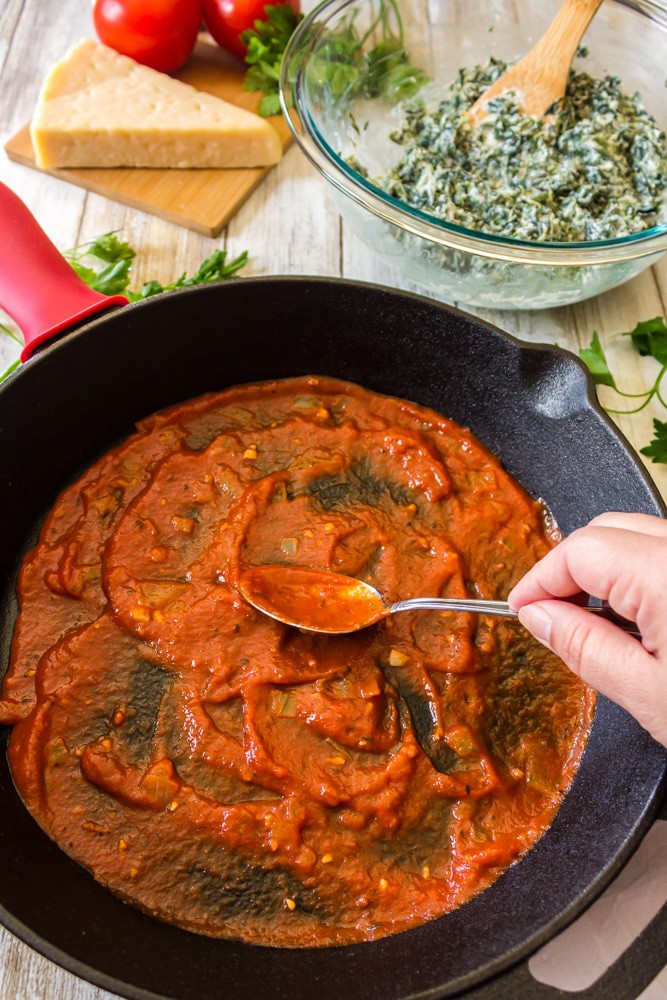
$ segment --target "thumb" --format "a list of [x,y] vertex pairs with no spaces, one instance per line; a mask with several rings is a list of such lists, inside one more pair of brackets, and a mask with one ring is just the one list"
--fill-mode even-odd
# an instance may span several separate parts
[[580,607],[562,601],[546,600],[527,604],[519,610],[519,620],[532,634],[557,655],[585,682],[630,712],[655,739],[667,747],[667,667],[645,649],[641,643],[625,633],[610,622],[600,619]]

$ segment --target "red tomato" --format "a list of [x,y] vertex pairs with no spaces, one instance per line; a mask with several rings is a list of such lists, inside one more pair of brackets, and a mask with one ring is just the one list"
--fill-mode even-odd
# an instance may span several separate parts
[[202,20],[202,0],[93,0],[93,21],[100,41],[119,52],[157,70],[168,72],[175,70],[184,64],[192,52]]
[[247,49],[239,37],[243,32],[253,27],[256,20],[266,21],[265,6],[288,2],[297,15],[300,11],[300,0],[203,0],[204,19],[207,29],[220,46],[241,58],[245,56]]

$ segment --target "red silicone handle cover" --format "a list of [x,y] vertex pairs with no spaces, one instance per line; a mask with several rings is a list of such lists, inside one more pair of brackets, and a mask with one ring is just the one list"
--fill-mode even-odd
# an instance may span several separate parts
[[4,184],[0,183],[0,230],[6,237],[0,241],[0,305],[15,321],[22,331],[25,345],[20,358],[26,362],[38,346],[80,321],[112,306],[128,304],[123,296],[105,296],[93,290],[81,280],[43,231],[22,201]]

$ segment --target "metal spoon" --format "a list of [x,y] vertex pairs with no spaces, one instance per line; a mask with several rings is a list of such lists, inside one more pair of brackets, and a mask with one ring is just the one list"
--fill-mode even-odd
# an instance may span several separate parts
[[[507,602],[469,599],[417,598],[386,604],[377,590],[370,585],[351,577],[323,571],[276,565],[252,567],[239,578],[238,590],[248,603],[263,613],[286,624],[308,631],[329,634],[351,633],[364,628],[393,613],[412,610],[442,610],[486,613],[516,619],[518,614]],[[419,744],[438,772],[448,773],[456,767],[457,757],[444,740],[429,696],[409,670],[381,662],[381,669],[406,706]],[[609,608],[589,608],[596,614],[606,617],[614,617]]]
[[[387,604],[377,590],[369,584],[351,577],[325,571],[275,565],[265,565],[251,568],[241,576],[238,586],[239,591],[247,602],[260,611],[275,619],[303,630],[327,634],[341,634],[354,632],[372,625],[389,615],[403,611],[432,610],[479,613],[517,619],[519,614],[506,602],[493,600],[419,597]],[[640,637],[635,625],[619,617],[608,607],[587,606],[586,610],[618,625],[630,634]]]
[[479,125],[489,114],[487,101],[507,91],[513,91],[517,94],[521,110],[528,115],[543,116],[550,107],[564,96],[569,76],[570,65],[583,35],[603,0],[565,0],[548,30],[525,56],[510,68],[484,92],[468,111],[468,117],[472,125]]

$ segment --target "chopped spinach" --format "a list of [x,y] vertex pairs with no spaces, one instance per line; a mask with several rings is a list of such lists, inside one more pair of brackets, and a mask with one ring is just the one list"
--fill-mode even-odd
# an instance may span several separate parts
[[595,78],[572,69],[565,99],[544,119],[522,114],[516,93],[507,92],[489,102],[491,114],[478,128],[470,124],[465,113],[473,103],[507,68],[507,63],[493,57],[486,65],[462,69],[439,106],[429,108],[421,97],[405,103],[405,124],[390,137],[405,150],[397,166],[374,182],[398,199],[458,226],[506,237],[557,242],[604,240],[641,232],[662,220],[667,182],[667,150],[663,131],[643,106],[638,95],[629,96],[621,91],[618,77]]
[[117,731],[118,739],[122,741],[129,758],[134,761],[145,761],[149,759],[153,749],[152,743],[158,723],[159,710],[163,699],[173,680],[173,676],[161,667],[142,659],[138,661],[136,669],[131,675],[128,699],[131,711],[125,724]]

